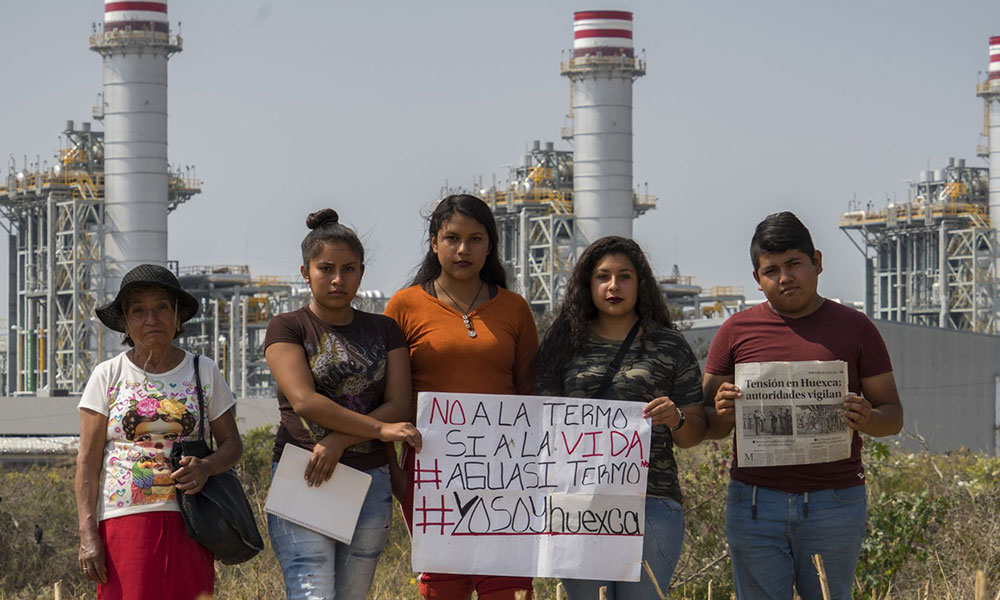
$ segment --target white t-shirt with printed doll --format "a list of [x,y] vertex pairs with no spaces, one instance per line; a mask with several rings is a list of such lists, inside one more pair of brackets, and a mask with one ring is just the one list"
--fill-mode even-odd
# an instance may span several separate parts
[[[192,354],[187,352],[179,365],[165,373],[145,373],[123,353],[96,366],[77,406],[108,416],[106,442],[101,477],[101,498],[98,504],[98,520],[142,512],[178,510],[175,483],[171,478],[170,456],[173,443],[181,439],[198,439],[198,403]],[[210,438],[210,422],[220,417],[235,404],[235,398],[214,362],[203,356],[198,360],[206,412],[205,437]]]

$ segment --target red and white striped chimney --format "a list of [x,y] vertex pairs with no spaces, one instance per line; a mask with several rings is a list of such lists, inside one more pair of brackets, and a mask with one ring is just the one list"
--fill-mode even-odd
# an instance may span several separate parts
[[989,45],[989,49],[990,61],[988,71],[988,77],[989,81],[994,81],[1000,79],[1000,36],[994,36],[990,38]]
[[987,101],[989,124],[989,215],[992,227],[997,230],[1000,237],[1000,36],[992,36],[989,40],[989,56],[988,79],[985,85],[981,86],[979,95]]
[[167,9],[167,3],[163,1],[127,1],[105,0],[105,31],[116,30],[130,28],[134,30],[148,30],[164,32],[168,32],[169,28]]
[[574,13],[572,58],[563,67],[562,74],[571,79],[574,157],[574,187],[575,245],[581,250],[596,240],[609,235],[632,237],[632,221],[636,217],[632,185],[632,89],[634,80],[645,73],[644,64],[635,58],[633,43],[633,16],[631,12],[612,10],[588,10]]
[[608,10],[577,11],[574,15],[574,40],[573,53],[574,57],[586,56],[600,54],[604,56],[634,56],[632,33],[633,29],[632,24],[632,12]]
[[[105,170],[104,209],[104,296],[99,303],[114,297],[125,273],[141,263],[166,264],[169,169],[167,159],[167,124],[168,58],[182,49],[180,39],[170,34],[166,1],[123,1],[105,0],[104,29],[91,37],[91,49],[102,55],[103,67],[102,109],[104,125]],[[106,332],[102,346],[103,359],[118,352],[120,344],[114,332]]]

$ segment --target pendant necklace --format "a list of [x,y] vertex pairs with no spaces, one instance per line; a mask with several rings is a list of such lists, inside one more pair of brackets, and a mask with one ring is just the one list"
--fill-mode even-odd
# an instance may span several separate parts
[[[481,285],[473,299],[470,303],[467,310],[463,311],[462,318],[468,334],[470,338],[477,338],[477,332],[475,331],[469,316],[473,306],[481,292],[485,282],[481,280]],[[453,303],[458,310],[461,311],[461,306],[439,282],[436,282],[438,286]]]

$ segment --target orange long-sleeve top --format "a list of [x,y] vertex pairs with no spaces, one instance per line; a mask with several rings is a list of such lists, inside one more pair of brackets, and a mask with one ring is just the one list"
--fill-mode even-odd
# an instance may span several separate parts
[[533,316],[527,303],[520,295],[499,287],[495,296],[468,315],[478,336],[473,338],[468,335],[461,313],[418,286],[412,286],[394,293],[384,312],[399,324],[409,347],[415,405],[417,392],[426,391],[530,395],[534,388],[534,366],[538,348],[538,336]]

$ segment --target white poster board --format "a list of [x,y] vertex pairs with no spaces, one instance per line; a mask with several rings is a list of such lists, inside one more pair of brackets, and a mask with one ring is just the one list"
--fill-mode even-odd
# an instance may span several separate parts
[[273,514],[346,544],[351,543],[360,513],[372,479],[371,475],[343,464],[337,464],[330,479],[318,486],[308,486],[304,474],[312,453],[291,444],[286,444],[272,480],[265,506],[265,512]]
[[803,361],[799,362],[765,362],[736,364],[735,383],[740,389],[743,397],[736,402],[736,422],[737,464],[740,468],[822,463],[846,459],[851,456],[852,432],[846,424],[844,401],[848,391],[847,364],[842,361]]
[[423,435],[423,449],[415,458],[412,563],[414,571],[426,572],[638,581],[640,577],[646,484],[650,447],[650,422],[641,416],[644,403],[587,399],[422,392],[418,396],[417,425]]

